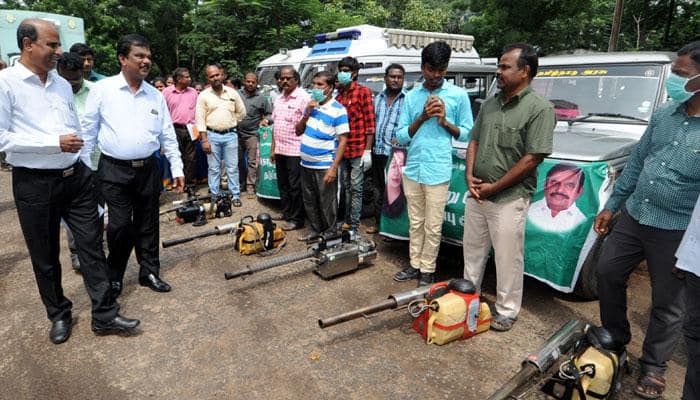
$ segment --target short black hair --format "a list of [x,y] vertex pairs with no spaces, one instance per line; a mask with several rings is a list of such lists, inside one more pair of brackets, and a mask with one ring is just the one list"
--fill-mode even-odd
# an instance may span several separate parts
[[526,65],[530,67],[528,75],[531,81],[536,76],[538,68],[538,59],[537,50],[533,46],[526,43],[515,43],[506,45],[503,49],[502,55],[512,50],[518,49],[520,50],[520,54],[518,58],[517,63],[519,69],[523,69]]
[[294,77],[297,82],[300,82],[301,80],[299,72],[294,68],[290,66],[284,66],[279,69],[280,74],[280,78],[281,76],[281,72],[285,70],[289,70],[292,71]]
[[314,73],[313,78],[321,77],[325,77],[325,81],[330,87],[334,87],[336,82],[336,75],[331,73],[332,72],[328,71],[324,70],[325,71],[321,71]]
[[150,45],[147,39],[143,36],[139,34],[128,34],[120,38],[117,44],[116,52],[118,59],[120,55],[127,58],[133,46],[142,47],[150,49]]
[[562,162],[557,164],[548,171],[545,181],[549,179],[551,175],[559,172],[570,171],[575,174],[579,174],[578,191],[582,190],[585,180],[585,172],[578,166],[574,164]]
[[279,80],[281,75],[281,69],[277,69],[274,73],[274,76],[275,80]]
[[156,83],[159,82],[163,83],[165,86],[166,80],[165,78],[161,76],[158,76],[154,78],[151,83],[154,87]]
[[30,19],[24,19],[20,24],[17,29],[17,40],[18,48],[22,51],[22,41],[24,37],[29,38],[31,42],[36,42],[38,39],[38,33],[35,25],[34,24],[34,20]]
[[179,67],[174,70],[172,75],[175,82],[177,82],[185,73],[189,73],[189,72],[188,68],[183,67]]
[[421,53],[421,66],[428,65],[436,69],[447,69],[451,55],[451,47],[444,41],[437,41],[432,43],[431,43],[424,48]]
[[243,75],[244,81],[245,79],[248,75],[252,75],[255,76],[255,77],[257,81],[258,77],[256,73],[252,71],[249,71],[247,72]]
[[71,71],[69,72],[83,71],[83,62],[82,58],[78,53],[74,52],[62,53],[62,55],[57,62],[57,68],[62,71]]
[[360,68],[360,65],[356,58],[348,56],[346,56],[339,61],[338,66],[338,70],[342,67],[348,67],[353,72],[358,72]]
[[95,54],[92,48],[90,48],[87,44],[83,43],[75,43],[70,47],[69,52],[73,53],[77,53],[78,55],[82,57],[88,55],[95,56]]
[[696,65],[696,69],[700,72],[700,40],[694,41],[682,47],[677,53],[678,56],[682,56],[687,55],[693,60]]
[[395,63],[391,63],[385,70],[385,76],[387,76],[389,75],[389,71],[393,69],[397,69],[401,70],[403,75],[405,75],[405,69],[401,64]]

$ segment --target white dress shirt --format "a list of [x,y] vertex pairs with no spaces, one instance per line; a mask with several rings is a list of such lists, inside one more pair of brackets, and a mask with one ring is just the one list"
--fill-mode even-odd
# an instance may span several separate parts
[[690,272],[700,277],[700,199],[699,197],[696,203],[688,226],[682,240],[676,253],[677,261],[676,266],[680,269]]
[[55,70],[49,71],[46,83],[42,83],[37,75],[19,62],[13,66],[0,71],[0,151],[6,152],[7,162],[14,166],[38,169],[61,169],[70,167],[78,161],[79,153],[61,152],[59,136],[66,134],[81,134],[71,87],[67,81],[59,76]]
[[545,198],[531,204],[529,209],[527,218],[529,222],[535,225],[541,229],[548,232],[565,232],[573,229],[586,220],[586,217],[574,203],[567,209],[559,212],[555,217],[552,217],[551,210],[547,205]]
[[183,166],[174,129],[165,100],[159,91],[144,81],[136,93],[132,93],[122,73],[94,83],[89,93],[82,122],[83,137],[86,142],[80,155],[88,166],[93,147],[97,144],[102,153],[119,160],[132,160],[148,158],[163,146],[167,158],[170,163],[173,177],[183,177]]

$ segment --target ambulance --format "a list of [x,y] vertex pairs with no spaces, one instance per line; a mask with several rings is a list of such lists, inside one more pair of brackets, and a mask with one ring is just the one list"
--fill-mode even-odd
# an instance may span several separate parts
[[310,49],[305,43],[302,48],[294,49],[280,49],[278,53],[269,57],[258,64],[256,71],[258,78],[258,84],[263,93],[267,93],[276,87],[276,81],[274,77],[275,72],[284,67],[292,67],[298,71],[301,63],[310,53]]
[[369,87],[376,93],[382,89],[383,82],[376,79],[378,75],[383,76],[385,68],[392,63],[398,63],[405,66],[407,73],[404,81],[413,83],[420,79],[421,50],[428,44],[440,40],[445,41],[453,48],[448,70],[469,65],[481,64],[480,56],[473,46],[474,36],[377,27],[372,25],[360,25],[351,27],[341,28],[333,32],[317,34],[314,38],[315,42],[306,58],[300,63],[301,86],[309,90],[315,72],[324,71],[337,72],[337,64],[343,57],[350,56],[356,58],[360,64],[359,82]]

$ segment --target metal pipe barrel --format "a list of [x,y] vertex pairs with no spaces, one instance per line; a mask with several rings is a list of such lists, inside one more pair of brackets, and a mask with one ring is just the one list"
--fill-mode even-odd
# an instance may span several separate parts
[[278,257],[263,261],[259,263],[247,266],[244,270],[233,272],[227,272],[224,276],[226,280],[228,280],[239,277],[252,274],[257,272],[295,262],[316,257],[316,250],[309,250],[307,251],[294,253],[287,255]]
[[347,312],[339,315],[324,319],[318,319],[318,326],[322,329],[367,315],[369,315],[389,309],[396,308],[397,304],[393,298],[390,298],[379,303]]

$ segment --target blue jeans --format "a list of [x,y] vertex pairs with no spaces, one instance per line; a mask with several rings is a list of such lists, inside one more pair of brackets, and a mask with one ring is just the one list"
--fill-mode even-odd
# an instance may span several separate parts
[[357,158],[345,159],[341,162],[343,173],[343,183],[345,191],[345,221],[353,230],[357,230],[359,226],[363,203],[363,195],[364,175],[362,163],[362,157],[355,157]]
[[228,188],[234,199],[239,198],[240,194],[238,163],[238,138],[236,132],[232,132],[225,134],[219,134],[211,131],[207,131],[208,140],[211,146],[211,153],[207,155],[208,167],[208,183],[211,194],[215,195],[220,193],[221,167],[222,158],[226,169]]

